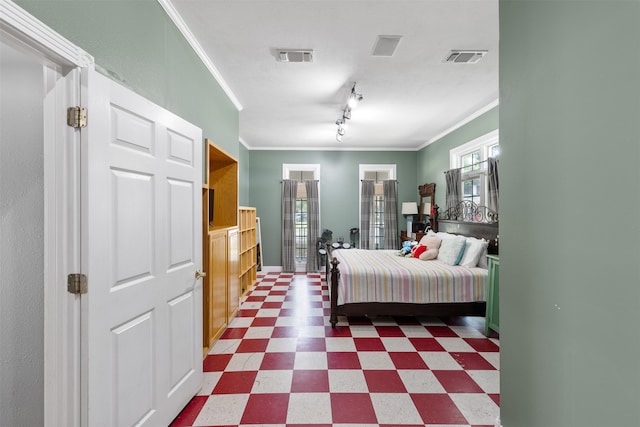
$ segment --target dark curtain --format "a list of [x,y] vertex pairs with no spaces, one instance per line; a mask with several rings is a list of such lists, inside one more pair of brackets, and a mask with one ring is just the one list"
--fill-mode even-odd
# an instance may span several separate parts
[[452,169],[445,172],[446,186],[446,208],[448,209],[452,208],[456,206],[462,201],[461,188],[461,170],[458,168]]
[[295,217],[295,207],[297,192],[298,181],[294,180],[283,180],[282,207],[282,263],[284,272],[295,272]]
[[397,196],[396,192],[397,184],[396,180],[383,181],[383,190],[385,207],[384,212],[384,249],[399,249],[399,242],[397,220]]
[[305,182],[307,198],[307,255],[306,272],[316,272],[319,270],[320,258],[318,251],[317,243],[320,236],[319,205],[318,182],[317,180],[307,180]]
[[488,188],[487,207],[495,212],[499,212],[499,179],[498,166],[499,162],[497,158],[490,157],[488,160],[488,170],[487,174],[488,182]]
[[371,231],[370,227],[371,221],[371,217],[373,210],[373,203],[375,188],[375,183],[371,180],[363,180],[361,183],[361,196],[360,219],[360,248],[365,249],[370,249],[371,243]]

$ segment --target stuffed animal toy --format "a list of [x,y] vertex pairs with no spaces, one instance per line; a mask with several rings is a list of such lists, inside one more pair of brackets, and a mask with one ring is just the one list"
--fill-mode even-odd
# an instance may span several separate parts
[[418,244],[414,246],[413,246],[411,250],[411,256],[415,258],[419,258],[421,254],[425,252],[427,250],[427,246],[422,244]]
[[441,238],[431,235],[425,235],[421,240],[419,245],[425,248],[418,254],[413,256],[423,260],[429,260],[434,259],[437,257],[439,249],[441,245]]
[[401,256],[406,256],[411,254],[411,251],[414,246],[417,245],[417,241],[405,241],[402,243],[402,247],[398,254]]

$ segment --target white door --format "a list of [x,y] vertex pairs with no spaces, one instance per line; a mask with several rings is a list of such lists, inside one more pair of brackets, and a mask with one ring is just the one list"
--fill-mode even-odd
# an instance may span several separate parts
[[82,130],[81,215],[82,272],[87,275],[88,293],[82,296],[82,382],[83,386],[82,425],[92,427],[166,426],[199,390],[202,379],[202,285],[195,275],[196,270],[202,268],[201,215],[202,138],[201,130],[94,71],[86,70],[82,78],[82,98],[88,112],[88,126]]

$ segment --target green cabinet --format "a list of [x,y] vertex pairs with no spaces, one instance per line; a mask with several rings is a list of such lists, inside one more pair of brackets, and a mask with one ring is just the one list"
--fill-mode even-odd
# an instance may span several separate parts
[[485,335],[489,337],[491,329],[499,333],[499,257],[496,255],[488,255],[488,282],[487,297],[486,312]]

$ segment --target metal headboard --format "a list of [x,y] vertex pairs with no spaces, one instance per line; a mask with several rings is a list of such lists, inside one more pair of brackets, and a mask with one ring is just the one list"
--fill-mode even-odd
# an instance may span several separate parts
[[443,212],[438,214],[438,219],[442,220],[459,221],[477,223],[498,223],[499,219],[498,213],[485,206],[480,206],[471,201],[463,200],[455,206],[446,210]]

